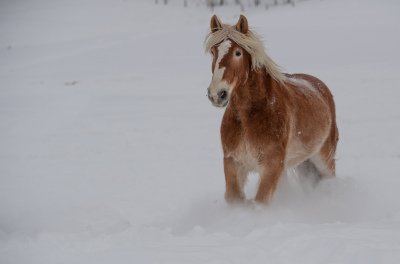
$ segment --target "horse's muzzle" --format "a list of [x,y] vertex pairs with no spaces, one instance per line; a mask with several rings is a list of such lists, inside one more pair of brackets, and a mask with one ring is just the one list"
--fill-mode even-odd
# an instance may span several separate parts
[[217,107],[223,107],[227,105],[229,97],[229,93],[228,89],[222,88],[218,90],[216,94],[212,94],[210,91],[210,88],[208,88],[208,97],[212,104]]

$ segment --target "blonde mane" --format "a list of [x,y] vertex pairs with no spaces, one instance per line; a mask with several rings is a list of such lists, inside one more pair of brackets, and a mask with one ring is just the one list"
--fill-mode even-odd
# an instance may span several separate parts
[[283,83],[285,78],[279,67],[266,53],[263,44],[258,35],[250,30],[245,34],[242,33],[236,30],[234,26],[223,24],[221,29],[214,32],[210,32],[206,37],[204,44],[206,52],[210,52],[211,48],[217,44],[227,39],[229,39],[233,41],[247,51],[250,55],[252,59],[252,68],[256,70],[261,69],[265,67],[266,71],[272,78],[281,83]]

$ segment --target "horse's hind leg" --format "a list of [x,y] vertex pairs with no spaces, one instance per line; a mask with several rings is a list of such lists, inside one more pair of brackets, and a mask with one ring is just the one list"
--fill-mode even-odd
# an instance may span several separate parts
[[336,148],[338,140],[338,131],[335,123],[332,126],[331,132],[329,136],[322,147],[320,151],[310,159],[320,173],[322,178],[330,178],[335,176],[335,158]]
[[295,168],[296,173],[303,183],[308,183],[313,187],[314,187],[318,184],[322,177],[321,173],[320,172],[312,161],[308,159],[299,165]]
[[310,159],[314,165],[316,169],[317,169],[321,179],[330,178],[335,177],[335,159],[326,155],[326,154],[322,152],[323,153],[320,152],[314,156]]
[[320,153],[318,153],[309,159],[305,161],[296,167],[296,171],[298,176],[303,184],[304,187],[308,186],[312,187],[316,187],[321,180],[326,178],[330,178],[335,176],[335,160],[328,156],[326,156],[324,152],[320,151]]

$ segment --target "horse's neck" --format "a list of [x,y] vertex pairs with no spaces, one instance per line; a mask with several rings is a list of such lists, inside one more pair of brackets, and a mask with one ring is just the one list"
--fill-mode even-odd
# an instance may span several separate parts
[[276,89],[278,86],[277,82],[264,70],[266,69],[256,70],[251,70],[247,79],[238,85],[235,89],[232,95],[232,100],[233,106],[240,116],[248,115],[250,110],[252,112],[259,110],[265,111],[265,106],[268,101],[271,100],[272,89]]

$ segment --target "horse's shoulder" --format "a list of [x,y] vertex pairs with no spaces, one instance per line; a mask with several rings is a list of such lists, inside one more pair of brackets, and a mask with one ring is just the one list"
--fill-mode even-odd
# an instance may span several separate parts
[[221,129],[220,129],[222,141],[223,141],[223,145],[236,145],[239,140],[241,134],[242,128],[241,120],[240,120],[238,115],[236,111],[229,105],[228,105],[223,116],[221,124]]

